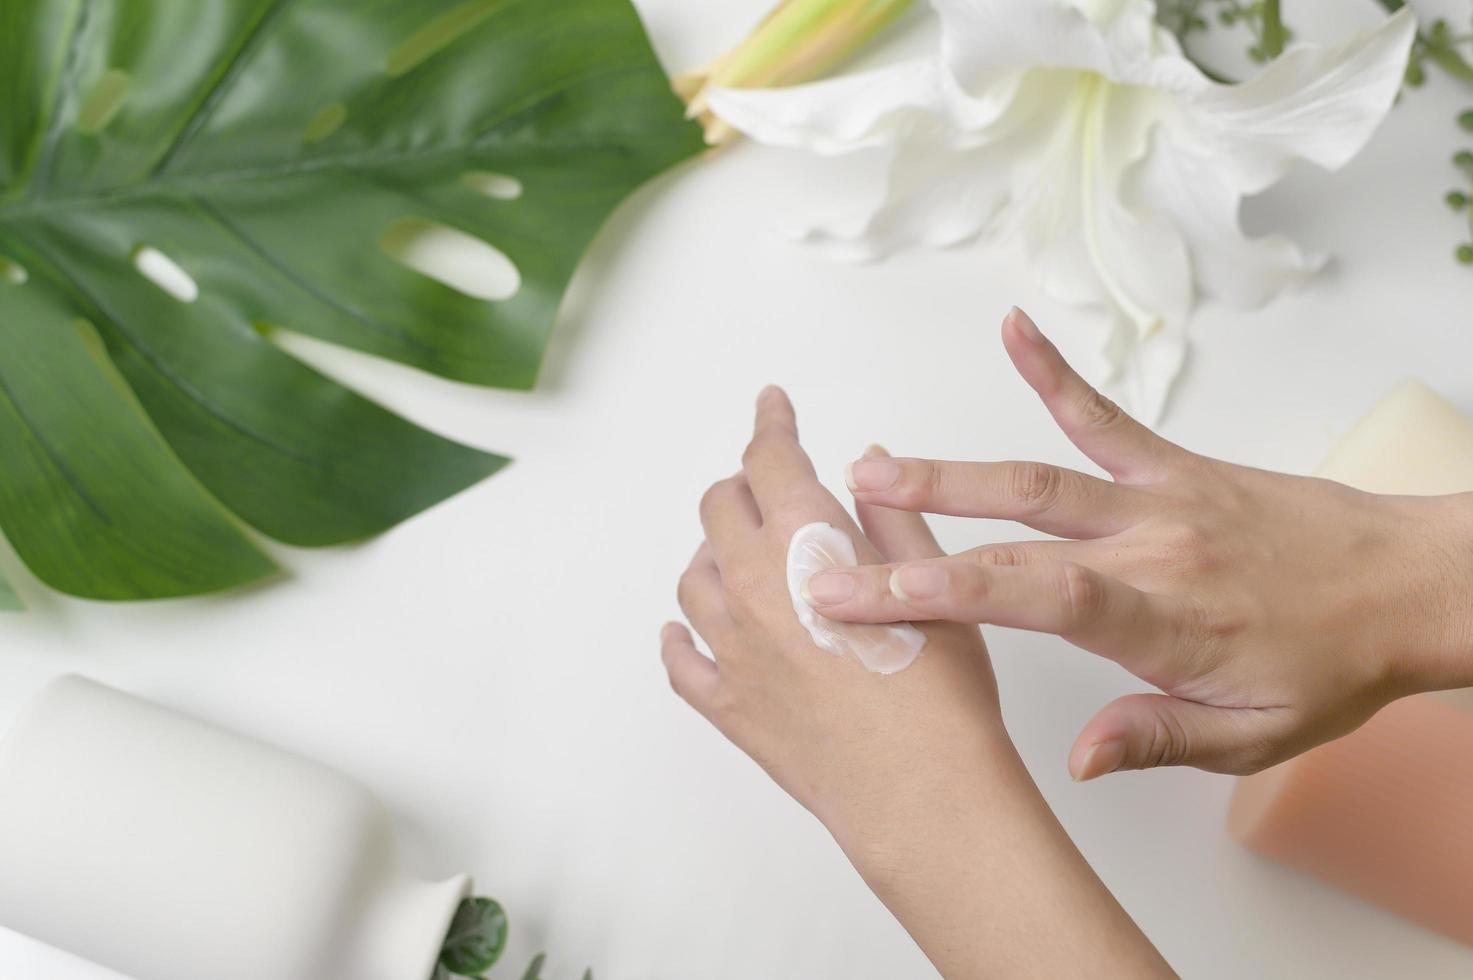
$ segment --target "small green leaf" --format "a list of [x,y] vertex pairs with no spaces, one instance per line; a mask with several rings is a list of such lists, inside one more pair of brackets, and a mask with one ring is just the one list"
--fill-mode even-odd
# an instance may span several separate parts
[[478,897],[461,902],[441,951],[440,964],[453,974],[469,977],[479,977],[493,966],[499,958],[506,943],[508,927],[507,917],[500,904],[490,898]]
[[1451,46],[1433,45],[1426,48],[1426,56],[1448,74],[1454,78],[1466,82],[1473,82],[1473,66],[1461,56],[1457,50]]
[[1469,109],[1460,113],[1457,119],[1460,126],[1465,130],[1473,132],[1473,109]]
[[1454,154],[1453,159],[1454,166],[1467,170],[1473,171],[1473,151],[1465,150],[1461,150]]
[[1467,265],[1473,265],[1473,243],[1461,243],[1455,250],[1455,257],[1461,263]]
[[590,968],[585,970],[582,980],[594,980],[593,976],[593,972]]
[[1468,207],[1469,201],[1467,194],[1459,190],[1449,190],[1445,196],[1444,200],[1450,208],[1461,211]]
[[541,980],[541,970],[546,958],[546,953],[538,953],[529,964],[521,979],[524,980]]

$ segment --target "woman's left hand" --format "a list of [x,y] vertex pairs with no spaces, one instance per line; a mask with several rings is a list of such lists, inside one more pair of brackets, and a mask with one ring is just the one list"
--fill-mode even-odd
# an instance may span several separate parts
[[679,584],[680,605],[715,657],[702,655],[686,627],[670,622],[662,632],[662,655],[673,688],[825,824],[861,874],[948,980],[1035,976],[1081,976],[1135,978],[1172,975],[1166,964],[1089,868],[1038,793],[1003,728],[990,662],[976,626],[923,623],[927,641],[916,663],[893,675],[878,675],[816,647],[795,616],[785,574],[790,537],[803,525],[821,520],[850,534],[862,562],[918,560],[941,554],[919,515],[863,505],[856,508],[864,533],[820,483],[798,441],[793,409],[783,392],[770,387],[759,397],[755,430],[740,473],[711,487],[700,505],[706,538]]
[[673,688],[827,825],[851,857],[862,862],[872,850],[883,850],[896,825],[908,822],[907,802],[976,776],[993,764],[989,758],[1005,740],[990,663],[977,627],[939,623],[922,626],[928,640],[916,664],[897,674],[883,677],[817,648],[794,614],[786,580],[786,555],[791,536],[801,526],[822,520],[852,536],[861,562],[931,558],[941,553],[920,515],[864,506],[857,509],[863,531],[820,482],[798,441],[793,408],[783,391],[769,387],[758,398],[755,430],[739,473],[712,486],[699,505],[706,538],[679,583],[678,600],[689,621],[711,646],[714,661],[697,651],[686,628],[668,623],[662,637],[663,656]]

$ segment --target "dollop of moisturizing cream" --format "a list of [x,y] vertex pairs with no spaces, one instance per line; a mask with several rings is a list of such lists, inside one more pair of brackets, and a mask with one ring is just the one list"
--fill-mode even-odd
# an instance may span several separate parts
[[809,578],[818,572],[838,567],[854,567],[859,564],[853,542],[847,533],[819,521],[799,528],[791,539],[787,557],[787,580],[791,598],[798,620],[807,630],[817,646],[839,656],[852,656],[868,670],[883,674],[895,673],[913,663],[926,641],[924,634],[910,624],[863,624],[834,621],[817,613],[802,596]]

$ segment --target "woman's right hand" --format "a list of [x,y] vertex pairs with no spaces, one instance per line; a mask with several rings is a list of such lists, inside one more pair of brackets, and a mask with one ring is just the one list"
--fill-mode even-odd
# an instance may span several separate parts
[[1078,780],[1118,770],[1180,764],[1233,774],[1256,771],[1355,728],[1391,700],[1414,692],[1473,684],[1473,494],[1426,498],[1377,496],[1331,482],[1257,470],[1195,455],[1153,434],[1086,384],[1025,314],[1015,309],[1004,322],[1003,341],[1016,367],[1075,445],[1115,479],[1110,481],[1038,462],[942,462],[920,459],[863,459],[851,464],[848,482],[857,502],[866,506],[1016,521],[1062,539],[994,545],[931,561],[882,564],[813,577],[809,602],[826,617],[861,622],[939,619],[1047,631],[1120,664],[1165,693],[1130,695],[1105,706],[1084,728],[1070,753],[1069,769]]

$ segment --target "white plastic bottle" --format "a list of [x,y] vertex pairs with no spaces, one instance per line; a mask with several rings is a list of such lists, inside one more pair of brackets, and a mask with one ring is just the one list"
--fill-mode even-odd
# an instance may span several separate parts
[[434,884],[408,875],[398,865],[391,821],[366,787],[328,768],[75,676],[55,680],[25,709],[0,743],[0,924],[140,980],[428,980],[454,912],[471,887],[465,875]]

